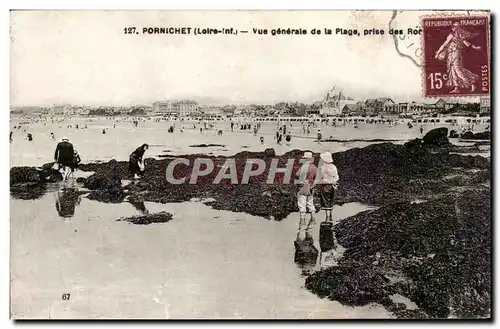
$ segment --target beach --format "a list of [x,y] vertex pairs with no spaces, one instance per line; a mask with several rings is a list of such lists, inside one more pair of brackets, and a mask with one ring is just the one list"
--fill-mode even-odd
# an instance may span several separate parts
[[[264,123],[256,137],[249,131],[230,131],[229,122],[218,122],[214,129],[201,132],[186,123],[176,122],[174,133],[168,133],[168,122],[140,121],[137,127],[123,119],[116,122],[102,118],[76,118],[54,123],[44,120],[15,129],[11,149],[11,267],[12,317],[17,318],[195,318],[390,318],[403,316],[386,297],[403,294],[404,289],[386,289],[376,298],[365,298],[359,304],[319,293],[311,282],[317,273],[329,270],[318,263],[307,271],[294,262],[294,243],[299,215],[294,202],[294,186],[262,183],[258,176],[247,185],[216,185],[208,183],[213,174],[199,185],[184,184],[174,188],[168,186],[163,178],[167,164],[175,158],[205,157],[220,162],[234,157],[238,170],[245,159],[256,158],[268,161],[276,156],[280,161],[301,156],[306,149],[316,153],[331,151],[342,181],[333,213],[335,223],[348,223],[353,216],[369,216],[396,203],[428,202],[467,190],[489,194],[489,145],[477,145],[475,140],[450,139],[450,143],[434,145],[422,139],[427,132],[439,127],[454,128],[446,124],[423,124],[424,134],[419,133],[419,125],[410,129],[405,125],[365,124],[335,127],[319,124],[324,138],[335,141],[317,143],[314,128],[310,135],[304,134],[299,123],[291,123],[292,142],[278,145],[274,137],[276,123]],[[62,184],[53,175],[43,182],[36,179],[24,182],[13,175],[20,166],[40,168],[52,162],[55,146],[62,136],[68,137],[83,158],[78,182],[73,187],[80,200],[73,207],[71,216],[61,217],[56,210],[55,203]],[[151,145],[146,154],[146,175],[138,182],[131,182],[127,177],[128,155],[143,142]],[[116,220],[144,214],[130,200],[138,197],[151,214],[165,211],[173,216],[168,222],[139,225]],[[111,176],[119,195],[111,199],[102,179]],[[366,268],[371,255],[363,255],[364,263],[348,252],[347,266],[354,261]],[[430,317],[443,315],[421,304],[422,314]],[[317,224],[312,235],[316,248],[320,250]],[[415,309],[414,301],[406,300],[404,309]],[[349,250],[348,238],[341,238],[340,243]],[[17,126],[23,119],[13,118],[10,126]],[[72,295],[69,303],[60,298],[66,293]],[[26,141],[25,133],[33,133],[33,141]],[[487,125],[477,125],[476,131],[483,131]],[[215,129],[223,129],[222,137],[216,134]],[[40,188],[39,193],[30,193],[34,187]]]

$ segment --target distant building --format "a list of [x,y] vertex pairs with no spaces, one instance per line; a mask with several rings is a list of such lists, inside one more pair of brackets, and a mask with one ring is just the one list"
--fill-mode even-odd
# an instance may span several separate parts
[[194,101],[184,100],[179,101],[154,102],[153,105],[154,112],[159,113],[173,115],[184,116],[188,116],[194,114],[198,114],[199,112],[198,107],[199,109],[198,103]]
[[420,103],[418,103],[414,101],[413,101],[407,105],[409,106],[408,109],[407,114],[412,115],[417,115],[424,114],[427,110],[428,106],[427,108],[426,104]]
[[325,116],[334,116],[342,114],[342,110],[346,104],[356,104],[357,101],[353,99],[342,94],[342,93],[339,89],[338,92],[334,86],[326,95],[324,99],[321,103],[320,115]]
[[455,105],[449,102],[448,102],[441,98],[436,103],[427,105],[432,112],[444,112],[449,110]]
[[410,106],[408,102],[402,102],[398,103],[398,112],[403,115],[407,115],[409,110]]
[[364,114],[363,111],[364,110],[357,105],[359,104],[345,104],[342,110],[342,114],[345,115],[360,115]]
[[323,103],[322,101],[318,101],[314,103],[311,106],[306,108],[305,111],[305,115],[307,116],[316,115],[320,115],[321,108]]
[[480,109],[479,113],[482,114],[490,114],[491,112],[491,108],[490,97],[481,97],[480,100]]
[[224,113],[220,107],[205,107],[206,108],[202,108],[200,111],[203,115],[204,116],[212,118],[213,117],[220,117],[224,116]]
[[71,107],[71,106],[66,104],[64,105],[54,105],[51,112],[54,114],[67,114]]
[[153,111],[157,113],[166,113],[170,111],[171,107],[170,102],[154,102],[153,105]]
[[380,101],[380,107],[382,112],[391,114],[395,114],[399,112],[398,105],[392,99],[388,98],[382,98],[378,101]]
[[387,97],[381,97],[379,98],[371,99],[367,99],[364,105],[366,109],[365,112],[369,115],[376,115],[385,113],[386,114],[393,114],[399,112],[399,106],[391,99]]

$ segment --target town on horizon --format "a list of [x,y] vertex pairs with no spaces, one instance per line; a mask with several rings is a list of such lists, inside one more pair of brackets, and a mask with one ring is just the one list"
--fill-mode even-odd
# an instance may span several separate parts
[[218,105],[205,105],[198,101],[186,99],[178,100],[157,101],[149,105],[113,106],[86,106],[66,104],[56,104],[50,107],[44,106],[15,106],[11,108],[11,114],[79,115],[151,115],[176,116],[180,117],[201,116],[210,118],[240,116],[275,116],[279,115],[292,116],[317,116],[321,117],[336,116],[379,116],[434,114],[461,111],[473,113],[477,112],[483,115],[490,113],[490,97],[483,97],[476,101],[450,98],[428,99],[427,102],[411,100],[404,102],[398,102],[389,97],[368,98],[363,100],[357,100],[345,94],[339,89],[334,86],[326,94],[322,100],[307,104],[300,102],[279,102],[274,104]]

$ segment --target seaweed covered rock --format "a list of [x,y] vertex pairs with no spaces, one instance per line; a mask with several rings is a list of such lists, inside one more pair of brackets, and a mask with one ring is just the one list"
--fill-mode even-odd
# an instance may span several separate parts
[[482,132],[474,133],[471,131],[469,131],[463,134],[462,133],[461,139],[467,139],[478,140],[476,139],[483,140],[487,140],[491,139],[490,131],[486,131]]
[[[375,296],[380,300],[384,290],[388,293],[398,293],[411,299],[428,315],[435,318],[458,317],[488,317],[491,312],[491,218],[490,190],[485,189],[471,189],[443,196],[434,200],[417,204],[405,203],[397,203],[374,210],[366,211],[341,221],[334,229],[339,243],[346,248],[338,269],[323,270],[309,277],[306,286],[320,296],[325,296],[354,306],[358,299],[350,297],[357,295],[355,282],[361,281],[379,272],[388,278],[397,273],[399,283],[375,281],[372,287],[362,289],[378,292]],[[341,278],[352,283],[339,282]]]
[[84,183],[84,187],[92,190],[88,196],[89,199],[109,203],[118,203],[123,201],[125,195],[122,186],[121,181],[120,172],[113,167],[101,169],[94,174],[85,179]]
[[441,146],[449,144],[448,135],[448,129],[444,127],[433,129],[432,128],[423,138],[424,145]]
[[119,187],[110,187],[112,188],[105,189],[101,189],[93,190],[88,194],[87,198],[91,200],[103,202],[108,203],[121,203],[123,200],[125,196],[123,192],[123,189]]
[[226,145],[219,144],[215,144],[209,143],[211,144],[198,144],[190,145],[190,147],[225,147]]
[[10,173],[10,184],[27,183],[38,183],[57,182],[62,180],[62,174],[58,171],[52,168],[54,163],[49,163],[44,165],[40,168],[23,166],[24,167],[15,167],[11,168]]
[[61,172],[58,172],[60,171],[54,169],[54,163],[47,163],[49,164],[45,164],[42,166],[41,175],[42,175],[45,182],[52,182],[50,183],[62,181],[63,178]]
[[412,140],[411,140],[405,143],[404,146],[409,149],[414,147],[417,146],[422,146],[423,144],[423,140],[419,138],[417,138]]
[[264,151],[264,156],[267,157],[275,157],[276,155],[274,148],[266,148]]
[[37,199],[41,197],[46,193],[47,189],[46,184],[41,184],[38,182],[29,182],[27,183],[21,183],[11,184],[10,189],[10,193],[13,198],[27,200],[33,200]]
[[32,200],[39,198],[46,192],[46,183],[62,181],[62,175],[57,171],[52,168],[53,163],[44,165],[41,169],[33,167],[29,167],[25,166],[21,167],[14,167],[10,169],[10,189],[12,197],[21,199]]
[[306,278],[305,287],[320,297],[338,301],[343,304],[355,306],[363,306],[372,303],[378,303],[384,305],[392,304],[387,287],[389,280],[376,270],[363,264],[353,263],[348,266],[335,266],[317,272]]
[[164,223],[169,221],[173,219],[173,215],[167,212],[163,211],[161,212],[152,214],[148,214],[139,216],[134,216],[125,218],[121,218],[116,221],[126,221],[133,224],[140,225],[146,225],[154,223]]
[[43,177],[41,174],[40,170],[38,170],[34,167],[28,167],[25,166],[21,167],[14,167],[10,169],[10,184],[26,183],[30,182],[39,183],[43,183]]
[[339,173],[339,189],[336,194],[336,201],[341,203],[346,202],[361,202],[376,205],[382,205],[400,201],[410,201],[416,198],[431,195],[437,190],[444,191],[454,187],[443,182],[441,178],[450,173],[454,168],[459,167],[465,169],[488,169],[491,165],[487,158],[479,156],[465,156],[449,153],[445,145],[442,152],[436,151],[439,147],[425,145],[421,142],[416,140],[403,145],[398,145],[390,143],[373,144],[363,148],[354,148],[346,151],[332,154],[334,161]]

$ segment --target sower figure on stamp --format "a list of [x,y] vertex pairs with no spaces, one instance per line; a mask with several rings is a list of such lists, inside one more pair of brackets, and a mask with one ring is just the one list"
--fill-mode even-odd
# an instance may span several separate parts
[[[302,157],[305,161],[297,174],[298,180],[298,186],[297,199],[300,217],[299,222],[299,226],[297,236],[299,238],[302,232],[311,230],[315,223],[314,215],[315,213],[313,190],[317,169],[313,162],[313,157],[312,152],[305,152]],[[306,214],[310,212],[310,218],[306,225]]]
[[458,93],[460,88],[470,88],[472,93],[475,89],[475,84],[479,77],[464,67],[462,57],[463,50],[464,46],[475,50],[479,50],[482,48],[467,41],[476,36],[476,35],[461,28],[459,22],[453,23],[451,32],[435,54],[435,59],[445,60],[447,69],[448,78],[446,85],[454,88],[449,93]]

